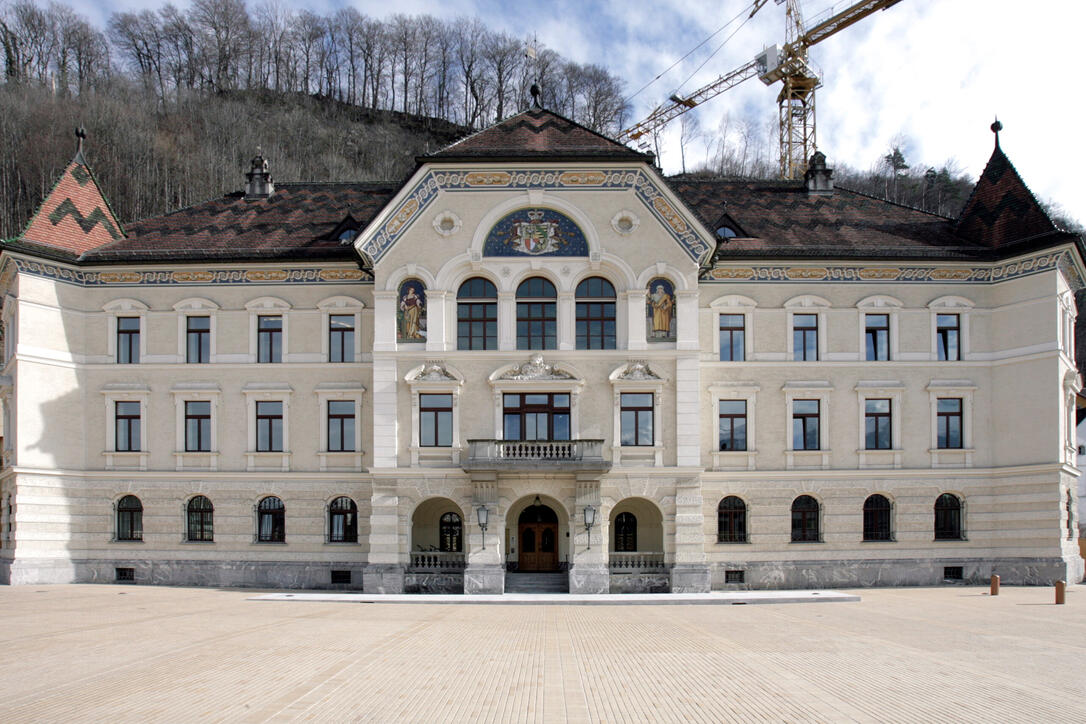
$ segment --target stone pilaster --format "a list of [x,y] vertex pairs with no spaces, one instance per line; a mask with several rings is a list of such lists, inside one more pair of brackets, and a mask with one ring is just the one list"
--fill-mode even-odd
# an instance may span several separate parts
[[[427,351],[445,351],[448,347],[447,336],[445,330],[447,315],[446,309],[449,293],[443,290],[428,289],[425,291],[427,308],[427,320],[426,347]],[[455,339],[454,335],[450,338]]]
[[671,592],[676,593],[693,593],[708,592],[711,587],[711,576],[704,549],[704,541],[701,484],[698,478],[692,477],[678,480],[676,484],[675,511],[675,557],[671,575]]
[[648,347],[646,337],[646,308],[645,310],[647,291],[643,289],[631,289],[623,295],[626,301],[628,345],[628,350],[644,350]]
[[[570,521],[572,559],[569,574],[570,594],[603,594],[609,592],[609,576],[607,552],[608,529],[606,512],[600,508],[600,483],[598,478],[579,478],[576,483],[576,500]],[[596,509],[595,525],[587,531],[584,522],[584,510],[588,505]]]
[[368,564],[363,572],[363,590],[367,593],[404,593],[404,569],[406,553],[400,553],[405,547],[401,541],[399,501],[396,479],[374,478],[372,490]]
[[[503,564],[502,548],[505,511],[500,508],[499,504],[496,475],[492,473],[479,472],[472,475],[472,483],[474,488],[473,507],[470,511],[465,511],[468,551],[466,568],[464,574],[464,594],[500,594],[504,592],[505,571]],[[487,529],[483,530],[479,524],[478,509],[485,506],[488,512]]]

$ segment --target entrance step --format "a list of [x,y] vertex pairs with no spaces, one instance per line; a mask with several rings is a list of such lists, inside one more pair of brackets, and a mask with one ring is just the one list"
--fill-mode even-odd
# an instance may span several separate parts
[[507,572],[505,578],[505,592],[510,593],[569,593],[568,572],[546,572],[542,573],[530,572]]

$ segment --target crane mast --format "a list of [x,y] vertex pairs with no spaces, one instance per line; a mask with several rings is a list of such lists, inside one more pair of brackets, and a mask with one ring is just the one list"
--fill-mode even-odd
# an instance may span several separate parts
[[[801,13],[800,0],[776,0],[777,4],[786,4],[785,44],[781,47],[774,45],[766,49],[752,61],[720,77],[686,97],[671,96],[668,103],[659,106],[644,120],[620,132],[616,138],[622,142],[637,141],[642,148],[648,145],[646,136],[658,130],[675,118],[752,77],[758,77],[768,86],[780,81],[782,85],[778,98],[779,120],[780,176],[785,179],[800,179],[805,172],[808,160],[816,149],[815,91],[821,84],[820,74],[809,64],[808,53],[809,48],[877,11],[889,8],[901,0],[864,0],[853,4],[807,30]],[[758,11],[767,0],[756,0],[751,15]]]

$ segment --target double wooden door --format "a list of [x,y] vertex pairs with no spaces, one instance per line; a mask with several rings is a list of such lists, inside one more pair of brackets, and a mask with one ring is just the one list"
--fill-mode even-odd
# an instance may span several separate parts
[[558,571],[558,527],[556,522],[534,522],[532,523],[520,523],[519,528],[520,554],[519,552],[518,571]]

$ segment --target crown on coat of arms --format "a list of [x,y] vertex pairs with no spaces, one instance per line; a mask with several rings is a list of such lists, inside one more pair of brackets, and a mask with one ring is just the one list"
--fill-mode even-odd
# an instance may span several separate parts
[[544,214],[543,210],[536,209],[532,209],[527,212],[529,218],[531,222],[539,222],[543,220]]

